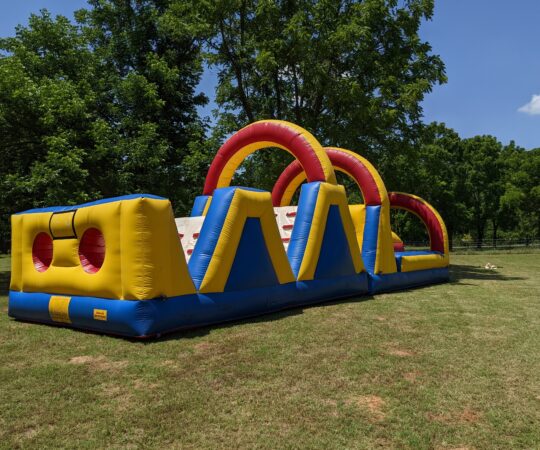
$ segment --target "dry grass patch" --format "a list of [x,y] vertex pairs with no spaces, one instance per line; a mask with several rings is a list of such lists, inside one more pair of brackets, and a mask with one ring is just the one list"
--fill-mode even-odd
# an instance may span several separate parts
[[435,448],[437,449],[435,450],[476,450],[476,447],[467,447],[469,446],[463,447],[451,447],[445,446],[443,447],[439,446]]
[[430,413],[427,415],[429,420],[449,425],[454,424],[461,424],[465,423],[474,424],[482,420],[484,414],[469,408],[462,409],[464,410],[454,412],[446,413],[436,413],[438,414]]
[[414,356],[416,354],[413,352],[408,350],[400,349],[392,349],[388,351],[388,354],[394,356],[402,357],[402,358]]
[[353,405],[369,413],[371,419],[376,421],[380,421],[384,420],[386,416],[383,410],[385,405],[385,401],[380,397],[376,395],[363,395],[361,396],[357,396],[350,398],[347,402],[348,404]]
[[418,379],[422,374],[421,372],[417,371],[413,371],[411,372],[407,372],[403,374],[403,378],[407,381],[413,383],[417,381]]
[[83,355],[79,356],[76,356],[69,359],[69,364],[86,366],[92,370],[101,371],[118,371],[124,369],[129,365],[128,361],[112,361],[104,356],[98,356]]

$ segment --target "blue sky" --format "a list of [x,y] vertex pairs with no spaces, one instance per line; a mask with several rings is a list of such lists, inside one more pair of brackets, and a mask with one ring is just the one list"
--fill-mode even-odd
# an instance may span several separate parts
[[[506,144],[511,140],[526,148],[540,147],[540,49],[539,45],[540,9],[540,0],[437,0],[433,20],[422,25],[421,36],[432,44],[434,53],[439,54],[445,62],[449,80],[446,85],[436,86],[423,102],[425,122],[440,121],[455,129],[463,137],[469,137],[479,134],[492,134]],[[30,13],[45,7],[55,14],[59,13],[72,17],[73,11],[86,5],[85,0],[25,0],[16,2],[3,2],[0,18],[0,36],[13,35],[16,24],[25,23]],[[215,83],[215,74],[206,73],[199,87],[212,99]],[[211,103],[201,112],[208,113],[214,107]]]
[[[433,20],[424,24],[420,35],[432,44],[433,51],[441,56],[446,65],[448,80],[446,85],[435,87],[432,93],[427,96],[424,103],[425,121],[441,121],[458,131],[463,138],[479,134],[490,134],[496,136],[504,143],[515,140],[517,144],[527,148],[540,147],[540,97],[530,105],[533,95],[540,95],[540,0],[437,0]],[[522,111],[517,110],[528,104]]]

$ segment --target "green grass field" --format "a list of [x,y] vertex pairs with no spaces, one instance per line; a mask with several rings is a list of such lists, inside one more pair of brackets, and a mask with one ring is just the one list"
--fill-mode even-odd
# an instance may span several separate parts
[[[61,328],[18,322],[7,317],[8,258],[0,259],[0,448],[352,448],[477,449],[540,448],[540,254],[454,255],[451,283],[403,292],[337,302],[265,316],[257,319],[171,335],[155,341],[131,341]],[[493,271],[482,268],[488,261],[499,268]]]

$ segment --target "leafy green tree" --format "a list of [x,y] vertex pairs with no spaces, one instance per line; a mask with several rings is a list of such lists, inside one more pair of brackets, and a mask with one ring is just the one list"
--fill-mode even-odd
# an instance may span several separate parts
[[501,160],[502,144],[493,136],[477,136],[463,141],[464,155],[464,162],[462,176],[465,180],[466,196],[467,205],[470,210],[471,223],[477,243],[477,247],[481,249],[485,236],[486,227],[489,220],[497,224],[497,218],[500,207],[500,200],[503,193],[503,186]]
[[[433,0],[411,0],[403,3],[396,0],[330,1],[303,0],[295,2],[280,0],[193,0],[174,2],[167,15],[167,22],[181,28],[189,16],[196,16],[190,23],[199,23],[195,33],[205,38],[209,63],[217,67],[219,74],[216,102],[219,106],[218,129],[224,136],[251,122],[261,119],[281,119],[293,121],[313,132],[324,143],[353,149],[371,157],[384,172],[391,164],[393,156],[403,150],[403,143],[418,137],[421,114],[420,102],[434,84],[445,82],[444,67],[440,58],[432,54],[429,44],[420,39],[418,32],[421,21],[430,18],[433,12]],[[243,174],[246,181],[270,188],[285,164],[286,156],[262,152],[249,161]]]
[[206,103],[206,97],[195,92],[202,70],[200,48],[191,36],[177,32],[172,36],[163,32],[161,20],[168,1],[94,1],[89,2],[93,9],[78,11],[76,25],[63,16],[52,17],[46,10],[31,16],[27,27],[18,26],[14,36],[0,40],[0,250],[6,250],[9,244],[9,215],[15,211],[52,204],[73,204],[91,199],[133,192],[152,192],[171,198],[177,212],[189,211],[194,193],[200,190],[210,149],[205,142],[205,124],[198,118],[197,107]]
[[201,174],[190,174],[196,178],[187,178],[183,167],[184,159],[189,156],[193,159],[189,149],[195,144],[201,148],[205,130],[204,125],[198,117],[197,108],[207,102],[205,95],[195,93],[202,71],[201,47],[189,32],[169,32],[163,21],[163,16],[170,4],[171,0],[144,0],[130,1],[108,0],[89,0],[90,9],[79,11],[76,15],[78,22],[83,25],[83,32],[99,62],[99,78],[102,85],[99,94],[106,123],[97,136],[102,148],[115,148],[122,175],[119,180],[121,191],[149,191],[170,197],[178,213],[190,209],[194,189],[203,183]]
[[92,53],[76,27],[63,17],[52,18],[45,10],[39,15],[31,15],[28,27],[17,27],[15,37],[0,39],[0,178],[1,250],[6,250],[9,240],[9,214],[18,210],[47,204],[70,203],[87,200],[91,196],[97,194],[89,182],[89,172],[84,166],[90,146],[93,123],[96,117],[93,111],[94,96],[93,91],[94,61]]
[[[508,238],[538,239],[540,229],[539,222],[540,150],[528,151],[512,143],[504,147],[492,136],[479,136],[464,141],[453,130],[446,128],[444,124],[433,123],[426,126],[418,150],[404,162],[400,189],[420,195],[435,206],[445,221],[448,230],[451,249],[455,236],[468,235],[475,239],[478,247],[482,246],[487,232],[495,246],[501,232]],[[394,214],[394,227],[402,233],[405,240],[421,240],[425,234],[420,223],[408,214]]]
[[464,160],[462,140],[456,132],[440,123],[433,123],[426,126],[422,136],[422,143],[415,158],[411,158],[401,173],[406,182],[413,185],[408,186],[408,191],[419,195],[424,198],[434,206],[442,216],[447,228],[451,248],[453,244],[453,237],[458,233],[468,230],[470,218],[466,203],[467,195],[463,176]]
[[512,143],[504,148],[501,157],[501,161],[503,173],[504,189],[501,199],[498,217],[501,228],[510,238],[533,239],[540,239],[540,149],[528,151]]

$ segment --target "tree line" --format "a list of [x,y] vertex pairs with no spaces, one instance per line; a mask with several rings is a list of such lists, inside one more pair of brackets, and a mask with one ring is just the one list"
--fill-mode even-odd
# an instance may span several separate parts
[[[312,132],[324,144],[351,149],[370,159],[380,171],[389,189],[411,192],[424,197],[440,211],[453,237],[470,236],[478,240],[500,236],[538,238],[540,234],[540,149],[526,151],[512,143],[504,146],[490,135],[464,139],[443,124],[423,124],[421,102],[434,85],[446,82],[444,63],[417,34],[422,21],[431,19],[434,5],[432,0],[296,0],[89,0],[87,8],[77,11],[73,22],[62,16],[53,17],[45,9],[30,16],[27,26],[18,26],[13,36],[0,39],[0,252],[9,250],[9,215],[28,208],[60,204],[75,204],[98,198],[147,191],[170,198],[177,215],[186,214],[202,188],[209,162],[225,138],[251,121],[270,118],[294,121]],[[260,151],[247,160],[236,176],[235,183],[269,189],[291,158],[285,152]],[[204,117],[200,110],[209,100],[198,86],[205,68],[217,71],[216,108],[211,117]],[[396,216],[396,226],[405,239],[418,239],[424,231],[413,219]],[[343,179],[352,199],[362,200],[350,180]]]

